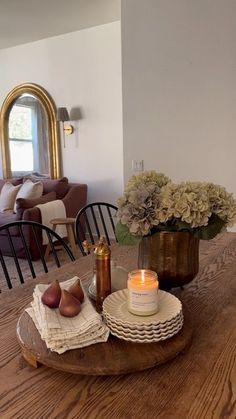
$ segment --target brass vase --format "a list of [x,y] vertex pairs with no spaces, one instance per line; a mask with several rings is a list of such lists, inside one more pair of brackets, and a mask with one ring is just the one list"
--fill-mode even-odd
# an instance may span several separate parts
[[199,266],[199,239],[195,238],[191,233],[185,232],[179,232],[161,231],[153,235],[144,237],[139,245],[138,268],[149,269],[157,272],[160,286],[161,289],[169,289],[173,287],[177,287],[182,286],[192,281],[198,272]]

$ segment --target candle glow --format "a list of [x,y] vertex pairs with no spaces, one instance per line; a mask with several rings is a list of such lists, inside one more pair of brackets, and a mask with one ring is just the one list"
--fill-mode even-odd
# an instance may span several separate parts
[[134,314],[141,315],[148,315],[153,314],[158,311],[157,302],[157,297],[158,285],[159,285],[156,272],[149,270],[141,269],[130,272],[128,276],[128,291],[129,289],[128,307],[129,311]]

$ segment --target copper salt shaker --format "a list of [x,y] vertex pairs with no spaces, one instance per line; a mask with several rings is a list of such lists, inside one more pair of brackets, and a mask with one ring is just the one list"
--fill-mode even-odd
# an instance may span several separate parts
[[104,237],[101,237],[98,244],[95,249],[95,254],[96,276],[96,308],[97,312],[101,313],[102,311],[103,302],[107,296],[111,293],[111,266],[110,262],[111,256],[111,252],[109,247],[105,241]]

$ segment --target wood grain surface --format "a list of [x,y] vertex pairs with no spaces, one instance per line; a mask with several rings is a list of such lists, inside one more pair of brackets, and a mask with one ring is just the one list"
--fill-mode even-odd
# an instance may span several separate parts
[[[77,375],[58,371],[44,366],[37,369],[30,366],[22,357],[16,335],[17,322],[25,307],[30,303],[35,282],[29,283],[1,294],[0,299],[0,331],[1,335],[0,356],[0,419],[13,418],[89,418],[115,418],[126,419],[164,418],[169,419],[236,418],[236,262],[236,233],[225,233],[210,241],[200,243],[200,270],[196,278],[182,290],[175,289],[173,293],[180,298],[190,311],[194,331],[192,344],[188,351],[169,362],[158,367],[126,375],[98,376]],[[66,280],[77,274],[86,280],[92,276],[92,262],[90,257],[84,257],[64,267],[47,277],[38,278],[37,282],[47,282],[60,274],[60,279]],[[122,266],[133,269],[137,266],[137,249],[116,246],[111,253]]]

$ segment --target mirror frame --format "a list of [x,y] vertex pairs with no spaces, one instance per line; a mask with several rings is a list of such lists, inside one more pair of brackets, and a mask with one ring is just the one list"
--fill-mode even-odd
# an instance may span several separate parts
[[10,112],[15,100],[23,94],[29,94],[35,96],[39,101],[46,113],[48,126],[48,150],[49,154],[48,158],[49,164],[49,175],[51,179],[55,179],[61,177],[60,141],[58,125],[56,117],[56,106],[53,100],[46,90],[37,84],[31,83],[24,83],[17,86],[10,91],[3,102],[0,113],[0,127],[2,159],[2,168],[3,178],[8,178],[12,177],[10,163],[10,150],[9,146],[8,123]]

